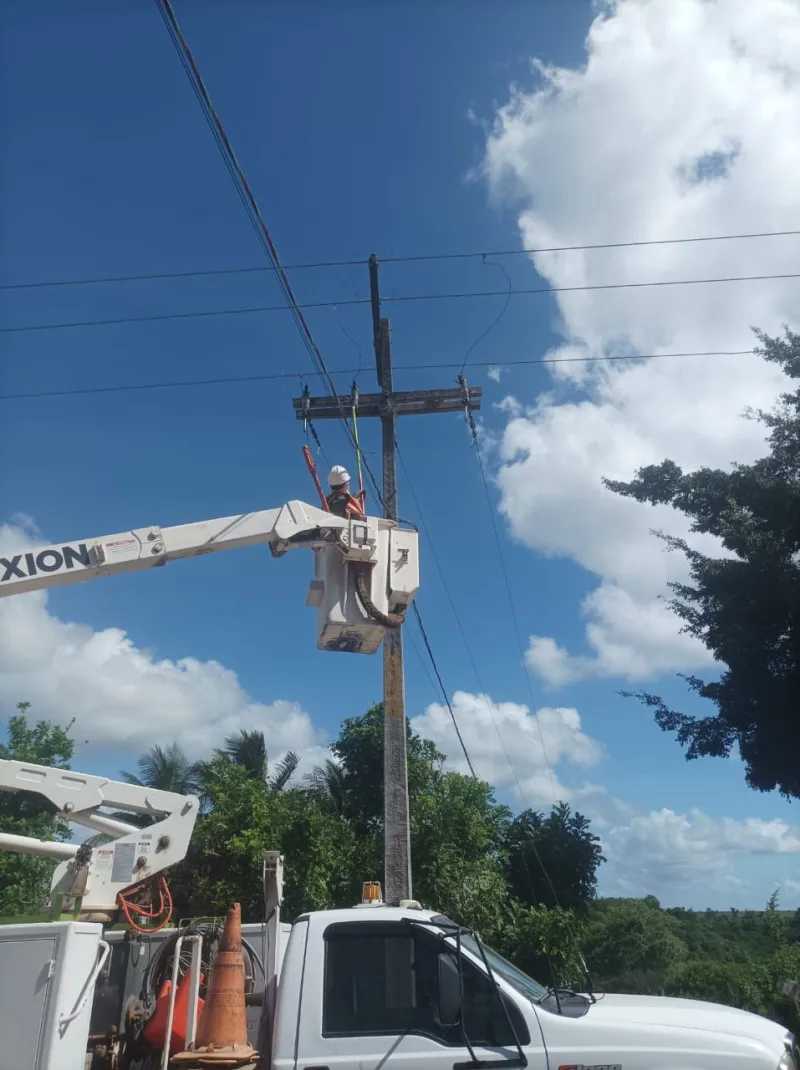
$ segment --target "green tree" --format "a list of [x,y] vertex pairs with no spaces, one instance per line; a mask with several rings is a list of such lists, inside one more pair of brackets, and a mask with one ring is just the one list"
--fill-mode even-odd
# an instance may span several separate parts
[[197,794],[202,791],[203,784],[201,765],[190,761],[179,744],[174,743],[166,747],[155,744],[137,760],[137,774],[121,771],[121,779],[130,784],[149,787],[181,794]]
[[[342,803],[349,818],[360,826],[363,832],[378,836],[382,835],[383,815],[383,704],[375,704],[362,716],[345,720],[331,749],[342,771]],[[432,742],[421,738],[407,724],[407,751],[409,794],[412,807],[418,794],[431,783],[437,771],[441,771],[444,758]]]
[[232,899],[241,902],[245,920],[256,921],[263,917],[262,863],[265,849],[280,850],[286,857],[285,913],[289,918],[303,910],[353,904],[359,885],[359,843],[349,825],[328,814],[303,792],[293,790],[274,792],[264,780],[250,776],[246,768],[217,755],[206,767],[205,786],[208,802],[208,811],[199,816],[186,860],[169,872],[177,911],[184,916],[223,913]]
[[558,907],[550,908],[541,905],[529,906],[511,898],[505,905],[505,922],[497,947],[505,956],[541,984],[574,987],[579,990],[586,988],[586,979],[580,954],[583,938],[582,922],[573,912]]
[[278,791],[282,790],[287,786],[298,766],[300,761],[299,755],[289,750],[282,759],[273,775],[269,778],[269,764],[267,747],[264,733],[258,730],[241,730],[225,739],[224,747],[215,751],[215,755],[224,757],[243,768],[250,777],[269,783],[271,790]]
[[[690,582],[670,585],[674,596],[669,603],[688,633],[701,640],[724,668],[719,679],[708,682],[693,676],[685,678],[691,690],[711,702],[716,711],[698,718],[672,709],[658,696],[640,692],[637,696],[655,711],[656,721],[663,730],[673,732],[689,760],[703,756],[728,756],[736,747],[746,767],[746,779],[751,787],[763,791],[778,789],[788,797],[800,797],[800,766],[795,757],[795,725],[800,689],[800,388],[783,394],[775,411],[754,413],[768,428],[768,454],[751,465],[737,464],[729,471],[706,468],[686,474],[671,460],[643,468],[631,482],[606,481],[611,490],[641,502],[671,505],[690,519],[692,531],[719,537],[727,556],[714,557],[690,548],[685,540],[659,533],[669,548],[685,553],[690,569]],[[755,332],[761,344],[756,351],[767,361],[779,365],[791,380],[800,380],[800,336],[786,329],[782,339]]]
[[529,809],[517,816],[508,827],[505,843],[508,876],[511,893],[523,903],[585,911],[596,892],[598,866],[604,859],[598,837],[591,832],[588,818],[572,811],[565,802],[553,807],[548,817]]
[[585,930],[584,953],[597,986],[610,991],[624,991],[662,994],[669,969],[687,957],[688,949],[673,918],[661,909],[653,896],[647,899],[607,899],[598,901]]
[[[6,730],[6,743],[0,743],[0,758],[15,760],[67,769],[73,754],[74,744],[69,734],[72,722],[65,729],[42,719],[31,726],[28,719],[29,702],[19,702],[17,706],[18,713],[9,718]],[[0,916],[17,916],[41,912],[48,895],[54,863],[49,860],[27,855],[18,855],[0,851]],[[70,832],[69,825],[54,815],[54,809],[35,793],[18,792],[13,794],[0,793],[0,831],[47,840],[68,840]]]
[[443,773],[437,770],[423,790],[416,791],[411,810],[411,837],[414,897],[423,903],[476,930],[491,943],[498,939],[503,925],[508,896],[502,861],[502,849],[510,814],[507,807],[495,804],[491,787],[487,784],[456,773]]

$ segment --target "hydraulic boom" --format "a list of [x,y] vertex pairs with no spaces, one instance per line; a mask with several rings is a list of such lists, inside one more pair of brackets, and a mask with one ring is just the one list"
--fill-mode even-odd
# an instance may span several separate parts
[[416,531],[402,529],[394,522],[373,517],[343,518],[299,501],[291,501],[278,508],[166,528],[151,526],[106,536],[26,550],[0,558],[0,596],[25,593],[90,579],[153,568],[171,561],[265,543],[276,558],[299,546],[315,550],[315,576],[306,603],[318,608],[318,648],[372,654],[379,648],[386,627],[398,627],[418,588],[418,537]]

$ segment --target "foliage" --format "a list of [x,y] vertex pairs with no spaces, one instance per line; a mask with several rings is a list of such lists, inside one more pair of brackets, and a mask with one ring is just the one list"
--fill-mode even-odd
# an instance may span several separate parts
[[522,902],[584,911],[595,895],[597,869],[603,859],[599,838],[591,832],[589,819],[579,813],[573,814],[566,803],[560,803],[547,817],[528,809],[518,815],[510,825],[506,834],[507,870],[511,893]]
[[[691,520],[691,531],[718,537],[726,555],[713,557],[690,548],[685,540],[659,534],[669,548],[683,552],[690,566],[690,582],[670,585],[674,596],[669,605],[683,622],[684,630],[702,641],[724,669],[719,679],[709,682],[693,677],[685,678],[691,690],[712,703],[716,712],[700,718],[673,710],[659,697],[645,692],[637,696],[655,711],[656,721],[663,730],[673,732],[689,758],[728,755],[737,748],[745,765],[748,785],[763,792],[778,789],[788,797],[800,797],[800,767],[795,759],[794,728],[800,682],[800,387],[783,394],[774,412],[753,414],[768,428],[768,454],[751,465],[736,464],[731,471],[706,468],[686,474],[671,460],[641,469],[630,483],[606,481],[608,487],[621,495],[652,504],[670,504]],[[800,380],[800,336],[786,329],[782,339],[755,332],[762,346],[756,350],[766,361],[779,365],[790,379]]]
[[[30,725],[28,718],[30,703],[20,702],[17,706],[18,713],[10,717],[7,724],[7,741],[0,744],[0,759],[11,759],[68,769],[74,746],[69,734],[71,723],[65,729],[42,720]],[[40,912],[48,896],[53,865],[49,860],[32,856],[12,854],[0,851],[0,917],[35,914]],[[0,831],[45,840],[69,839],[69,827],[54,816],[53,811],[38,795],[20,792],[13,794],[0,793]]]
[[280,762],[276,771],[270,779],[269,774],[269,764],[266,740],[263,732],[256,730],[241,730],[225,739],[224,747],[215,751],[215,756],[226,758],[235,764],[243,767],[250,777],[267,782],[273,791],[283,790],[288,784],[299,764],[299,756],[293,751],[287,752]]
[[122,771],[120,775],[122,780],[132,785],[141,785],[180,794],[198,794],[202,789],[202,773],[198,764],[190,762],[182,749],[176,742],[166,747],[156,744],[137,759],[138,774]]
[[643,899],[604,899],[597,902],[586,927],[583,948],[594,980],[598,987],[609,990],[663,994],[666,976],[669,968],[688,957],[688,948],[674,919],[662,910],[654,896]]
[[582,922],[572,912],[559,907],[548,908],[543,905],[529,906],[511,898],[507,904],[506,922],[498,944],[498,949],[531,977],[546,985],[573,986],[580,990],[586,987],[586,978],[581,959],[582,935]]

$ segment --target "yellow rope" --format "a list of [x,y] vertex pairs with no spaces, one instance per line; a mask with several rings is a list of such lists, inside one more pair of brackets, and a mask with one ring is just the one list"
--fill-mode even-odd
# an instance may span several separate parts
[[356,384],[354,382],[352,394],[352,419],[357,466],[359,485],[359,491],[363,493],[363,483],[361,459],[361,453],[358,435],[357,414],[357,398],[358,396]]

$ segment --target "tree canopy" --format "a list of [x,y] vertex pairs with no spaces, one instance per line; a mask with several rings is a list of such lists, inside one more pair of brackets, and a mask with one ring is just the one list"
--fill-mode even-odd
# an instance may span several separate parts
[[[723,668],[719,679],[706,681],[694,676],[684,677],[691,690],[711,703],[715,712],[696,717],[670,708],[659,696],[642,692],[637,695],[654,710],[659,727],[674,734],[690,759],[706,756],[728,756],[736,747],[745,763],[748,785],[763,792],[777,789],[787,797],[800,797],[800,764],[796,759],[796,722],[800,689],[800,388],[784,393],[774,411],[748,414],[764,423],[767,433],[768,454],[751,464],[734,464],[730,471],[707,468],[685,474],[671,459],[640,469],[631,482],[605,481],[611,490],[641,502],[671,505],[691,520],[691,531],[716,536],[725,552],[713,557],[690,547],[686,540],[659,533],[669,548],[684,553],[690,566],[690,582],[673,584],[670,604],[686,631],[702,641]],[[800,336],[786,329],[782,338],[772,338],[757,330],[760,346],[755,350],[767,361],[779,365],[791,380],[800,380]]]
[[[10,759],[68,769],[75,748],[68,730],[42,720],[30,725],[28,718],[30,703],[20,701],[17,705],[17,714],[10,717],[7,723],[7,741],[0,744],[0,759]],[[32,856],[7,853],[0,850],[0,916],[32,915],[39,912],[48,894],[53,865],[49,860]],[[52,809],[40,796],[23,792],[11,794],[0,793],[0,832],[48,840],[69,839],[69,826],[54,816]]]

